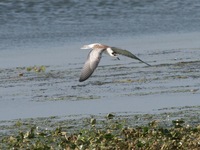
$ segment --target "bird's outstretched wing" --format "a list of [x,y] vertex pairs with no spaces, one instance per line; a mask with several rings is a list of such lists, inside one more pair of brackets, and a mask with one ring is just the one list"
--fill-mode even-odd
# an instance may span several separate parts
[[129,51],[114,47],[111,47],[111,49],[112,49],[114,53],[122,55],[129,57],[133,59],[139,60],[140,62],[144,63],[149,66],[151,66],[151,65],[147,63],[140,59],[130,52]]
[[81,72],[81,76],[80,77],[79,82],[82,82],[88,79],[92,74],[97,67],[100,61],[101,57],[101,53],[95,54],[97,53],[93,50],[91,50],[90,53],[89,53],[86,61]]

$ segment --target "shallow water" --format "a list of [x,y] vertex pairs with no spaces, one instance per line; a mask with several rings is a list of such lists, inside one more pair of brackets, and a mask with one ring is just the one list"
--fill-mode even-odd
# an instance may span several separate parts
[[[148,36],[139,39],[147,43],[152,43],[156,42],[158,38],[166,42],[157,44],[158,49],[153,50],[155,45],[149,47],[150,51],[145,50],[137,54],[142,59],[153,65],[149,67],[134,60],[128,59],[122,56],[117,60],[104,56],[98,68],[89,79],[82,83],[78,82],[81,69],[87,55],[88,51],[82,51],[81,54],[75,57],[70,64],[66,64],[64,58],[58,63],[53,65],[48,61],[50,65],[46,66],[46,71],[38,73],[31,71],[27,71],[25,67],[18,67],[4,68],[0,69],[1,75],[0,85],[1,89],[0,93],[1,97],[0,106],[1,113],[0,120],[21,118],[49,116],[65,115],[94,114],[114,112],[153,113],[155,109],[160,109],[165,107],[194,106],[199,105],[200,83],[198,82],[200,77],[200,69],[199,52],[200,48],[198,38],[195,40],[195,34],[183,34],[180,36],[176,35],[174,40],[170,39],[175,35],[160,36],[154,37],[156,41],[148,40]],[[126,43],[127,47],[131,47],[132,40],[127,38]],[[183,47],[178,48],[172,41],[177,40]],[[189,40],[189,36],[194,41],[185,40],[186,36]],[[61,51],[64,56],[65,51]],[[23,73],[23,77],[18,75]],[[171,45],[167,50],[168,44]],[[135,46],[139,47],[139,43]],[[141,49],[144,47],[141,44]]]
[[[73,116],[75,117],[95,115],[104,115],[110,113],[121,114],[119,115],[128,114],[147,114],[145,113],[151,114],[176,111],[176,109],[172,110],[165,109],[161,111],[160,109],[167,108],[176,107],[195,106],[199,106],[199,94],[186,93],[181,95],[179,94],[174,94],[170,95],[166,94],[161,95],[137,96],[105,98],[94,100],[67,101],[63,100],[61,101],[47,102],[38,102],[14,101],[12,102],[5,101],[0,103],[5,107],[1,107],[0,114],[1,112],[0,120],[9,120],[23,118],[49,117],[54,116],[66,117]],[[187,101],[190,99],[190,102]]]
[[[5,120],[23,118],[73,115],[86,114],[94,114],[114,112],[123,113],[123,112],[138,113],[156,113],[155,109],[160,109],[166,107],[179,107],[200,105],[198,100],[200,92],[200,85],[199,81],[200,75],[200,25],[199,27],[200,19],[200,1],[191,2],[190,0],[173,2],[168,0],[160,1],[129,1],[119,2],[111,1],[107,2],[101,1],[52,1],[41,1],[40,2],[22,1],[8,1],[0,2],[0,18],[1,22],[0,27],[0,53],[0,120]],[[129,50],[145,61],[153,65],[150,67],[131,59],[121,56],[120,61],[104,56],[98,68],[88,80],[82,83],[78,82],[81,69],[88,53],[88,50],[79,50],[82,45],[95,42],[100,42]],[[39,73],[32,71],[27,71],[26,68],[34,65],[38,66],[45,65],[47,71]]]

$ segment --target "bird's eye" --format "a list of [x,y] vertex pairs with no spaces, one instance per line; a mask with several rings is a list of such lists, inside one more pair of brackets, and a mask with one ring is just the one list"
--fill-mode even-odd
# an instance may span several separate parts
[[116,53],[114,52],[111,53],[115,56],[116,56]]

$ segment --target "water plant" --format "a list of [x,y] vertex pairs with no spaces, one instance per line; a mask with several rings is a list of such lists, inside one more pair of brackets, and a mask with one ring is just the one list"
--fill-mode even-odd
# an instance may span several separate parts
[[46,67],[42,65],[40,66],[31,66],[26,68],[27,71],[42,72],[45,72],[46,71]]
[[173,120],[170,127],[164,127],[160,125],[158,121],[153,121],[146,125],[135,126],[133,127],[129,126],[122,120],[113,119],[115,115],[108,114],[102,125],[102,122],[93,117],[87,121],[87,126],[81,127],[77,130],[72,131],[68,131],[67,129],[60,126],[56,128],[51,130],[45,129],[41,129],[35,126],[30,127],[30,129],[26,131],[20,131],[16,134],[8,136],[3,137],[1,140],[0,149],[66,149],[64,150],[75,149],[77,150],[82,149],[104,149],[108,150],[117,149],[138,149],[142,150],[149,149],[162,149],[160,150],[169,149],[189,149],[198,150],[200,147],[200,125],[191,126],[185,124],[183,119]]

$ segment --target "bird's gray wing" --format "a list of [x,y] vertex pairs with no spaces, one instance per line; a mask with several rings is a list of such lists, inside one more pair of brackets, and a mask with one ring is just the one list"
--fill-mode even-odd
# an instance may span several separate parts
[[151,65],[147,63],[140,59],[130,52],[129,51],[114,47],[111,47],[111,49],[112,49],[114,53],[123,55],[129,57],[133,59],[139,60],[141,62],[147,64],[145,65],[151,66]]
[[80,77],[79,82],[82,82],[88,79],[92,74],[97,67],[100,61],[101,57],[101,53],[95,54],[93,53],[97,53],[93,50],[91,50],[90,53],[89,53],[86,61],[81,72],[81,76]]

